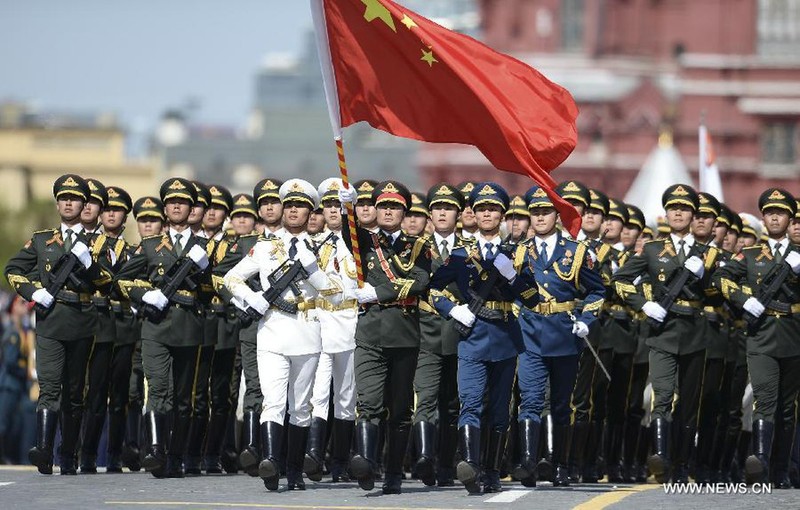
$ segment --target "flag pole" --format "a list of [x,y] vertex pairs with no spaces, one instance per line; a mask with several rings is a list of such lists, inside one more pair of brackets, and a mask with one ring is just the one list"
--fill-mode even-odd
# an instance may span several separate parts
[[[346,190],[350,188],[342,138],[342,129],[337,86],[334,75],[323,4],[323,0],[310,0],[311,13],[314,24],[316,40],[329,116],[337,150],[341,179]],[[346,207],[352,250],[357,272],[357,283],[359,288],[363,288],[364,276],[358,239],[354,207],[352,203],[346,203]]]

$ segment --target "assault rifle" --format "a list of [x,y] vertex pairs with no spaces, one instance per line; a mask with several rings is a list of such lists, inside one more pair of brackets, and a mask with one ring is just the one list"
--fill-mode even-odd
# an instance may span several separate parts
[[[493,289],[497,287],[498,282],[502,282],[499,270],[492,264],[489,268],[483,271],[481,275],[481,282],[477,289],[468,289],[469,300],[468,308],[476,318],[487,320],[497,320],[502,312],[486,309],[485,305]],[[458,321],[454,321],[454,326],[457,332],[464,338],[468,337],[471,333],[474,327],[474,322],[472,326],[466,326]],[[506,256],[510,255],[504,251],[502,244],[498,249],[498,254],[503,252]],[[504,245],[513,247],[516,245]],[[508,258],[513,259],[513,255]]]
[[[162,285],[158,287],[167,299],[167,300],[172,301],[180,287],[185,283],[192,290],[197,286],[189,277],[196,265],[193,260],[188,257],[183,257],[176,262],[162,278]],[[148,303],[143,303],[141,314],[146,318],[153,322],[159,322],[165,318],[168,312],[169,304],[162,310]]]
[[[52,277],[46,288],[47,292],[55,299],[56,295],[63,289],[67,281],[74,277],[73,273],[77,267],[82,267],[82,265],[74,254],[68,253],[61,256],[55,264],[50,274]],[[55,306],[55,302],[48,308],[38,303],[34,306],[41,317],[46,317]]]
[[[793,273],[790,265],[784,261],[780,264],[774,265],[768,272],[763,279],[758,292],[755,296],[764,306],[775,309],[776,311],[789,313],[790,309],[789,305],[786,305],[786,310],[781,309],[783,304],[772,301],[782,288],[792,302],[796,301],[797,296],[786,284],[787,278]],[[744,317],[749,330],[756,329],[764,317],[763,312],[760,317],[756,317],[745,310]]]

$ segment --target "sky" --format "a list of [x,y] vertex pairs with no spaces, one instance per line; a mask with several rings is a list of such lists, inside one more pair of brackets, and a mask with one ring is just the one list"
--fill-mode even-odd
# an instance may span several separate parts
[[29,102],[40,109],[84,112],[111,111],[117,113],[124,126],[133,131],[142,131],[152,128],[164,110],[184,105],[193,96],[200,106],[193,113],[195,122],[241,126],[251,104],[254,74],[268,53],[299,53],[304,32],[312,26],[308,0],[25,0],[0,0],[0,101],[12,99]]

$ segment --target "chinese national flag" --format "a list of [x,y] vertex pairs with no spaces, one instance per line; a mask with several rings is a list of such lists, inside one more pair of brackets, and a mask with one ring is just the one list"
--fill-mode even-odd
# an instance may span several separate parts
[[[469,144],[477,147],[496,168],[529,176],[547,191],[559,210],[564,226],[575,235],[580,227],[580,218],[574,208],[552,191],[555,184],[549,173],[563,162],[575,147],[577,139],[576,120],[578,109],[569,92],[550,81],[533,68],[509,56],[497,52],[469,37],[446,29],[390,0],[311,0],[332,120],[335,131],[360,121],[397,136],[432,142]],[[338,100],[338,108],[331,103]]]

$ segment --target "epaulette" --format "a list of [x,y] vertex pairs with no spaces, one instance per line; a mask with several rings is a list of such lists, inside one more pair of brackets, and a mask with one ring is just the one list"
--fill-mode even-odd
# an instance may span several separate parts
[[156,235],[147,236],[141,239],[141,243],[140,244],[153,239],[161,239],[163,235],[164,234],[154,234]]
[[251,232],[253,233],[244,234],[238,237],[242,238],[257,237],[263,236],[261,235],[263,234],[256,232]]
[[57,233],[61,229],[56,229],[50,228],[52,229],[47,229],[39,230],[34,232],[33,235],[42,234],[53,234]]

